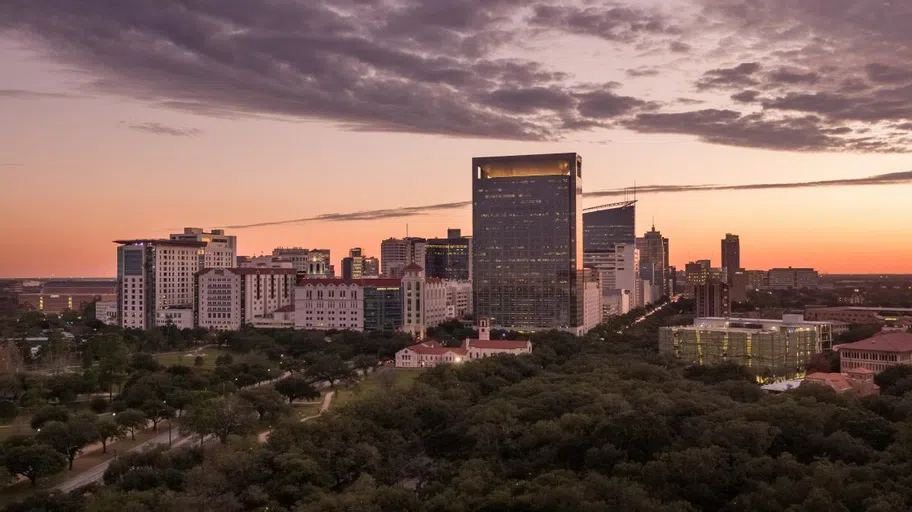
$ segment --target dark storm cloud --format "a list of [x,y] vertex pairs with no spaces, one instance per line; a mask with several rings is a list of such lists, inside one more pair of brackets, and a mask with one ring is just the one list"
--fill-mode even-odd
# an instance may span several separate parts
[[[157,106],[221,118],[318,119],[352,130],[414,133],[536,141],[564,140],[570,132],[621,125],[642,133],[690,134],[708,143],[792,151],[906,152],[908,135],[890,128],[912,121],[912,2],[873,0],[830,0],[822,3],[791,0],[690,0],[700,11],[695,21],[693,9],[644,8],[628,0],[541,0],[532,4],[522,0],[272,0],[266,3],[237,0],[0,0],[0,26],[31,43],[30,47],[91,77],[93,91],[130,97]],[[621,92],[615,84],[589,84],[532,58],[507,57],[531,38],[542,33],[552,36],[576,35],[613,49],[623,44],[651,57],[679,58],[686,51],[704,72],[691,77],[702,96],[694,100],[660,103]],[[679,112],[669,110],[702,102],[724,106],[737,102],[741,113],[721,108]],[[710,60],[698,40],[718,34],[720,56]],[[634,63],[627,72],[630,77],[653,76],[663,64],[647,68]]]
[[[796,189],[804,188],[879,185],[893,185],[912,184],[912,171],[908,171],[857,178],[781,183],[761,183],[734,185],[648,185],[635,187],[637,194],[726,191]],[[241,229],[300,223],[323,222],[365,221],[420,216],[435,212],[465,208],[471,206],[471,201],[455,202],[421,206],[363,211],[347,213],[332,213],[303,218],[248,224],[221,226],[226,229]],[[628,196],[631,192],[631,188],[623,188],[589,192],[582,194],[590,198],[603,198]]]
[[131,129],[148,133],[160,135],[177,136],[195,136],[203,133],[202,130],[195,128],[178,128],[165,125],[158,123],[142,123],[138,124],[130,124],[126,126]]
[[762,113],[743,114],[737,111],[721,109],[706,109],[697,111],[676,113],[642,113],[624,123],[625,127],[643,133],[674,133],[694,135],[706,142],[723,145],[794,151],[876,151],[885,152],[906,150],[890,143],[871,137],[843,137],[827,131],[830,127],[822,123],[820,118],[813,116],[789,117],[770,117]]
[[719,89],[738,88],[756,86],[758,82],[754,75],[761,69],[760,63],[749,62],[730,68],[725,68],[713,69],[705,72],[703,76],[697,83],[697,88],[701,90],[714,89]]
[[537,4],[529,21],[532,25],[548,28],[558,28],[570,33],[588,35],[611,41],[629,42],[645,36],[650,36],[679,33],[680,29],[667,21],[664,17],[656,13],[636,9],[631,6],[608,2],[597,6],[585,7],[570,5],[557,5]]

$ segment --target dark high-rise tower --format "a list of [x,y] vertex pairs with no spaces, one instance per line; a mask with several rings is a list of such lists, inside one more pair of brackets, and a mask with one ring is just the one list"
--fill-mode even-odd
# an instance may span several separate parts
[[728,269],[728,275],[732,276],[735,272],[741,268],[740,259],[740,243],[738,235],[730,234],[726,234],[726,236],[721,242],[721,266]]
[[462,236],[460,229],[447,229],[447,238],[429,238],[426,243],[424,268],[426,277],[430,277],[451,280],[459,280],[466,281],[471,279],[471,258],[472,238]]
[[581,204],[582,182],[581,157],[575,153],[475,158],[472,162],[473,192],[473,291],[475,316],[489,318],[493,326],[516,329],[559,329],[576,330],[583,325],[583,220]]
[[617,203],[586,209],[583,215],[584,231],[584,252],[613,250],[615,244],[619,243],[634,244],[636,239],[635,226],[635,216],[636,200]]

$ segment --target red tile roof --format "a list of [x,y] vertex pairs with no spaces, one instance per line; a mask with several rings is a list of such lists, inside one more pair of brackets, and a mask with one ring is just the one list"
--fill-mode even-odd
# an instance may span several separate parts
[[530,348],[531,345],[529,341],[521,340],[488,340],[468,339],[467,344],[468,348],[487,349],[497,349],[510,350]]
[[424,270],[423,267],[414,262],[410,264],[403,268],[403,270],[407,271],[412,270],[416,270],[420,271]]
[[851,349],[899,353],[912,352],[912,333],[901,331],[893,332],[882,332],[864,340],[835,346],[837,350]]
[[426,342],[415,345],[406,348],[406,350],[410,350],[420,355],[443,355],[447,353],[452,353],[456,355],[467,355],[467,351],[463,348],[457,347],[444,347],[436,342]]
[[839,392],[847,390],[851,388],[851,384],[846,376],[840,373],[832,373],[816,372],[806,376],[804,380],[808,382],[812,382],[828,386]]

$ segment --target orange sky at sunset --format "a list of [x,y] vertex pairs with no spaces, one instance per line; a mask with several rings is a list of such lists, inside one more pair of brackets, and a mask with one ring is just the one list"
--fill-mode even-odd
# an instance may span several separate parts
[[[815,70],[811,57],[781,63],[782,69],[814,71],[816,78],[772,80],[782,74],[753,46],[728,55],[719,51],[726,34],[689,33],[686,19],[677,20],[682,31],[614,37],[614,33],[561,37],[559,23],[545,26],[540,12],[498,12],[503,20],[534,19],[543,28],[532,37],[463,55],[423,45],[470,78],[447,74],[428,78],[405,67],[403,56],[388,62],[365,52],[334,62],[356,61],[357,84],[311,92],[312,84],[348,80],[349,74],[301,62],[275,67],[285,73],[298,64],[307,78],[250,74],[257,67],[236,70],[238,79],[207,83],[204,77],[161,58],[138,64],[139,56],[115,54],[115,45],[93,48],[42,22],[41,13],[21,9],[11,14],[0,7],[0,39],[0,172],[4,198],[0,203],[0,277],[115,276],[115,238],[164,237],[187,226],[210,228],[351,212],[471,200],[470,164],[473,156],[562,152],[582,154],[584,192],[645,185],[747,184],[849,179],[912,170],[899,122],[912,122],[904,113],[884,113],[874,119],[797,104],[800,93],[836,94],[840,72]],[[750,269],[807,265],[828,273],[912,273],[912,182],[898,184],[738,191],[638,194],[638,232],[649,230],[652,221],[670,241],[672,265],[708,258],[719,265],[720,240],[727,233],[740,234],[742,265]],[[279,246],[331,248],[335,265],[355,245],[378,257],[381,239],[404,235],[442,237],[449,226],[471,234],[471,210],[465,207],[401,218],[348,222],[314,222],[229,230],[238,237],[240,255],[259,255]],[[502,63],[506,59],[532,63],[564,75],[522,80],[523,94],[499,94],[513,83],[479,64]],[[896,84],[872,64],[885,56],[857,47],[843,61],[874,87]],[[657,9],[665,20],[675,15],[665,2],[627,1],[643,17]],[[881,33],[899,49],[893,66],[912,65],[903,34]],[[819,13],[797,12],[813,35],[827,29]],[[393,86],[364,91],[367,77],[397,74]],[[281,50],[264,47],[250,53],[258,59],[293,59]],[[752,105],[729,97],[746,88],[764,96]],[[670,37],[685,40],[691,49],[666,51]],[[400,36],[364,31],[377,45]],[[732,71],[748,60],[764,63],[758,71]],[[702,0],[676,0],[671,4],[709,9]],[[617,200],[587,198],[586,207]],[[242,67],[248,62],[235,51],[233,65]],[[222,62],[210,72],[236,72]],[[851,101],[866,102],[862,92],[852,92]],[[344,88],[352,101],[336,101]],[[68,21],[75,26],[86,20],[75,15]],[[218,54],[197,58],[201,66]],[[170,44],[192,44],[175,36]],[[769,26],[786,21],[762,18]],[[816,54],[821,66],[830,58]]]

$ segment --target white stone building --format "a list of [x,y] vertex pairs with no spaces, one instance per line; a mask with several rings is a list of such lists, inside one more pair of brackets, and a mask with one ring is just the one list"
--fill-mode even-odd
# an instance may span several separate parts
[[300,329],[325,330],[332,329],[344,329],[361,331],[364,327],[364,310],[363,287],[356,282],[339,279],[303,279],[298,281],[295,291],[295,328]]
[[271,319],[276,311],[293,306],[296,281],[295,269],[287,266],[278,268],[268,267],[249,267],[225,269],[205,269],[197,274],[197,326],[222,330],[236,330],[245,324],[254,324],[257,319]]
[[160,309],[156,311],[156,327],[163,327],[173,325],[179,329],[186,329],[194,327],[194,312],[192,308],[186,307],[175,307],[171,308]]
[[118,303],[115,299],[114,301],[97,301],[95,304],[95,316],[97,320],[107,325],[118,325],[117,313],[118,309]]
[[466,316],[472,314],[472,283],[469,281],[458,281],[446,280],[445,282],[447,296],[446,309],[446,320],[461,318]]
[[403,301],[403,325],[402,330],[411,334],[418,339],[423,339],[427,328],[436,326],[444,322],[447,317],[447,289],[444,281],[436,278],[425,278],[423,268],[419,265],[412,263],[403,269],[404,274],[402,279]]
[[604,307],[603,308],[604,298],[598,281],[593,279],[587,279],[584,284],[584,308],[583,323],[581,335],[586,333],[600,324],[603,321]]
[[230,268],[236,266],[237,256],[237,243],[236,236],[225,234],[224,230],[214,228],[210,233],[198,228],[189,227],[184,228],[184,232],[179,234],[171,234],[169,238],[174,241],[194,241],[206,243],[200,268]]

